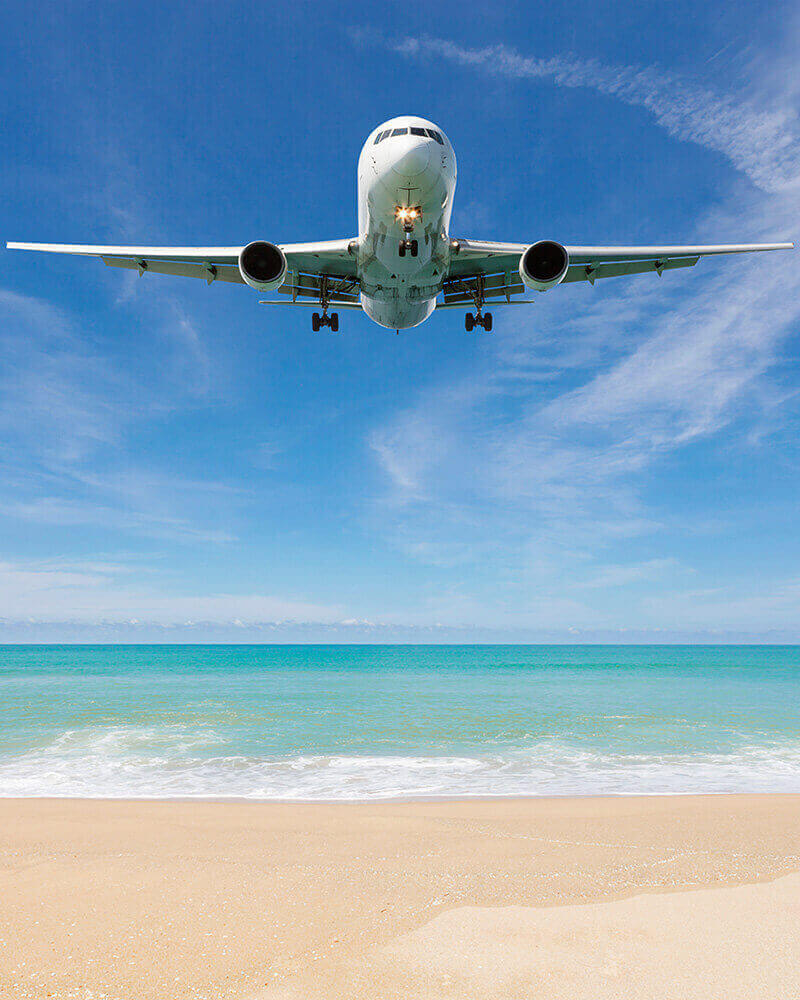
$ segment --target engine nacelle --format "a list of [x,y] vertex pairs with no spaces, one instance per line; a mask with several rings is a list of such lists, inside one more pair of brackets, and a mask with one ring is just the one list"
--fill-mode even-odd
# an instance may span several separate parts
[[239,256],[238,267],[243,280],[249,286],[259,291],[269,291],[277,289],[284,281],[287,269],[287,261],[285,255],[279,247],[271,243],[262,241],[254,241],[245,246]]
[[521,280],[526,287],[539,291],[544,291],[556,286],[565,278],[569,264],[569,256],[565,247],[557,242],[544,240],[536,243],[529,247],[521,256],[519,266],[519,272]]

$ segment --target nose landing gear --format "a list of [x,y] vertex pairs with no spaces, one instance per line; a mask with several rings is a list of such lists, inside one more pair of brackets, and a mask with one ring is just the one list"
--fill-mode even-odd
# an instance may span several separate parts
[[[418,241],[411,238],[414,230],[415,223],[422,219],[422,210],[420,206],[413,207],[398,205],[395,209],[395,218],[402,226],[404,238],[399,241],[398,252],[400,257],[405,257],[408,251],[412,257],[418,257]],[[411,189],[407,191],[410,198]]]
[[491,332],[493,324],[493,320],[491,312],[483,313],[479,310],[476,314],[466,313],[465,318],[465,328],[467,332],[471,332],[475,326],[482,326],[486,332]]
[[412,240],[408,239],[404,239],[399,242],[398,252],[400,257],[405,257],[407,250],[413,258],[418,256],[418,241],[415,239]]

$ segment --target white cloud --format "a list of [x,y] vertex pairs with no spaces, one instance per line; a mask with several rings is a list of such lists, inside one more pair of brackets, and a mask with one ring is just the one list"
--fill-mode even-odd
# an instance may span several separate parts
[[581,586],[592,588],[602,588],[623,587],[634,583],[639,584],[662,576],[669,571],[679,569],[679,562],[672,558],[658,558],[639,563],[620,565],[610,565],[599,567],[594,576],[587,580],[582,582]]
[[[209,509],[220,517],[228,513],[237,491],[210,480],[197,482],[173,473],[132,466],[126,455],[128,437],[138,426],[185,407],[207,392],[210,382],[210,363],[194,324],[177,307],[167,314],[173,322],[158,321],[156,335],[170,339],[171,349],[162,342],[158,349],[159,364],[140,374],[110,359],[92,338],[82,333],[65,312],[38,298],[0,289],[0,466],[3,470],[0,511],[10,517],[45,524],[84,524],[185,541],[227,541],[232,537],[230,529],[207,525]],[[222,499],[228,506],[219,510]]]
[[0,344],[4,361],[0,387],[0,427],[3,431],[3,451],[7,454],[14,447],[24,449],[27,456],[46,462],[78,461],[95,448],[118,441],[121,427],[130,417],[120,400],[125,396],[125,379],[106,364],[76,334],[68,320],[61,312],[42,300],[0,289]]
[[165,591],[156,584],[131,583],[130,576],[153,576],[141,561],[130,564],[91,559],[84,561],[0,561],[0,622],[6,624],[27,621],[59,623],[128,622],[133,618],[139,623],[165,626],[195,622],[222,624],[230,624],[237,620],[247,624],[294,621],[324,623],[337,622],[342,616],[342,609],[296,599],[256,593],[176,594]]
[[606,65],[596,60],[585,60],[567,54],[548,58],[523,55],[504,45],[468,48],[445,39],[428,37],[403,37],[399,42],[374,32],[355,29],[350,33],[356,41],[381,44],[406,57],[445,61],[494,75],[518,80],[547,81],[566,88],[587,88],[648,111],[662,128],[672,136],[719,152],[756,185],[766,191],[780,191],[797,186],[797,149],[800,138],[796,109],[785,104],[759,105],[747,94],[721,94],[656,67]]

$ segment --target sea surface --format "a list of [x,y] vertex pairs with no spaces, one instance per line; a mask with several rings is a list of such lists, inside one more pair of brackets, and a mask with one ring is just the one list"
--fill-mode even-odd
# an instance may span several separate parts
[[800,792],[800,647],[670,646],[63,646],[0,646],[0,796],[191,797],[298,800],[355,800],[465,796],[577,795],[747,791]]

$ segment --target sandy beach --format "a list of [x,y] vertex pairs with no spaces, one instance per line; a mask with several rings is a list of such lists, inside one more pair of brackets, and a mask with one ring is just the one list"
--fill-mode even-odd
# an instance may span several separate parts
[[287,804],[57,800],[0,800],[0,993],[3,997],[166,1000],[184,998],[416,997],[423,998],[503,997],[769,997],[800,995],[800,796],[716,796],[490,800],[377,804]]

